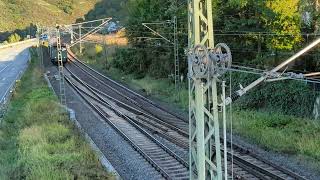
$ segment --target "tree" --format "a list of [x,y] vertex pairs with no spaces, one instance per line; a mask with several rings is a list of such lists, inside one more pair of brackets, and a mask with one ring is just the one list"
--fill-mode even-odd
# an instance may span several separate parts
[[299,9],[299,0],[267,0],[265,4],[267,8],[263,15],[263,19],[266,27],[270,32],[276,35],[268,40],[268,46],[270,49],[283,50],[292,50],[296,44],[302,41],[300,26],[301,21],[300,16]]
[[101,56],[103,51],[103,47],[100,45],[96,44],[95,47],[95,49],[96,55]]

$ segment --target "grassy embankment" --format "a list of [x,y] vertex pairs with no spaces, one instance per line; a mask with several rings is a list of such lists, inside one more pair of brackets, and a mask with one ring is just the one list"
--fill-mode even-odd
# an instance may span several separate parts
[[92,151],[89,146],[81,136],[61,108],[56,97],[47,86],[38,67],[38,60],[33,51],[31,64],[21,80],[17,83],[17,87],[13,95],[12,101],[9,105],[7,113],[2,121],[0,128],[0,179],[74,179],[112,179],[111,175],[104,171],[97,158]]
[[53,26],[57,23],[62,24],[66,24],[74,22],[77,18],[81,18],[91,10],[93,9],[98,0],[76,0],[78,1],[70,0],[28,0],[18,1],[6,0],[2,0],[0,3],[0,31],[13,31],[17,29],[24,29],[31,24],[29,23]]
[[[320,123],[313,120],[301,118],[270,112],[243,110],[238,110],[235,108],[232,115],[233,117],[233,129],[235,133],[245,138],[249,141],[258,145],[266,149],[272,150],[277,152],[281,152],[294,155],[299,158],[310,159],[310,162],[314,162],[315,166],[320,167]],[[188,91],[185,84],[184,87],[180,92],[180,94],[174,89],[174,85],[167,79],[156,79],[147,76],[141,79],[136,79],[134,75],[130,74],[126,74],[118,70],[111,67],[109,70],[106,70],[106,59],[101,53],[94,57],[92,54],[95,50],[94,45],[89,45],[81,57],[91,66],[121,82],[125,83],[134,89],[143,91],[148,95],[177,106],[186,111],[188,107]],[[108,64],[112,64],[112,56],[108,55]],[[91,51],[91,56],[87,53]]]

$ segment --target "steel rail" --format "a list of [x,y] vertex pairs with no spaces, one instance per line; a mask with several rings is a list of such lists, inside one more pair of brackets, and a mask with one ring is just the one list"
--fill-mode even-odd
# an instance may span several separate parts
[[[75,80],[85,86],[93,93],[97,93],[113,101],[120,107],[122,107],[128,110],[136,115],[138,119],[140,119],[146,123],[143,123],[136,119],[132,118],[137,124],[146,128],[150,131],[159,133],[159,135],[180,146],[184,148],[188,148],[188,143],[183,141],[182,141],[176,137],[168,135],[167,132],[168,132],[168,128],[170,128],[172,132],[178,131],[182,137],[188,137],[188,134],[186,133],[182,130],[155,117],[150,114],[148,114],[137,109],[112,97],[97,89],[80,80],[70,69],[66,68],[66,69]],[[100,96],[98,97],[101,101],[106,102],[106,100]],[[140,117],[138,116],[142,115],[149,119],[139,118]],[[154,124],[154,123],[158,123],[159,124]],[[153,128],[151,127],[149,126],[153,126]]]
[[[264,176],[267,175],[269,176],[267,177],[271,177],[275,179],[283,179],[273,174],[268,171],[264,170],[260,167],[251,163],[244,159],[240,157],[236,156],[235,155],[235,160],[237,163],[238,166],[239,164],[241,168],[245,170],[250,174],[254,175],[255,176],[260,178],[258,179],[264,179],[266,180],[269,179]],[[66,68],[70,73],[72,77],[76,79],[74,80],[81,81],[79,82],[88,88],[86,89],[90,89],[90,86],[83,82],[71,72],[72,71],[67,69],[69,68]],[[228,157],[231,158],[232,154],[228,152]],[[102,102],[103,100],[103,98],[98,96],[98,97]],[[99,90],[97,91],[102,93],[100,94],[105,94],[100,91]],[[94,90],[90,91],[93,93],[94,93]]]
[[167,112],[167,113],[188,123],[189,121],[184,119],[182,116],[172,112],[167,109],[164,108],[155,103],[149,99],[138,93],[130,89],[119,83],[104,75],[92,68],[80,60],[75,56],[73,52],[69,51],[71,50],[69,49],[67,50],[70,56],[78,62],[84,66],[97,74],[101,77],[111,82],[115,85],[137,96],[143,100],[149,103],[155,107],[159,108],[159,109]]
[[[156,114],[150,112],[150,110],[145,108],[146,107],[142,104],[138,102],[134,99],[133,98],[128,96],[129,95],[125,95],[111,85],[108,84],[95,76],[91,73],[87,71],[82,67],[80,65],[76,64],[77,62],[78,61],[73,61],[76,63],[73,63],[76,67],[80,69],[81,71],[89,76],[94,80],[96,80],[100,84],[105,86],[114,93],[118,95],[118,96],[123,98],[127,101],[133,104],[138,107],[144,111],[145,111],[157,118],[157,121],[160,122],[159,120],[160,120],[164,118]],[[181,133],[185,134],[187,137],[188,133],[187,132],[182,130],[183,129],[175,128],[172,125],[171,127],[175,129]],[[164,123],[167,122],[162,120],[163,124]],[[183,125],[184,124],[186,123],[182,121]],[[170,116],[171,116],[168,112],[167,114]],[[167,111],[163,111],[164,113]],[[177,117],[173,117],[171,118],[175,118]],[[144,100],[143,102],[145,102]]]
[[90,101],[89,99],[85,97],[84,92],[85,91],[82,91],[76,86],[67,78],[65,76],[65,78],[68,83],[84,100],[89,106],[105,120],[109,123],[108,124],[112,126],[128,143],[139,153],[158,171],[160,172],[163,177],[168,178],[169,178],[169,175],[156,163],[145,153],[144,153],[142,149],[135,144],[129,137],[112,122],[109,120],[107,116],[103,113],[101,109],[100,109],[91,102]]
[[[164,121],[159,118],[156,117],[152,114],[151,113],[139,110],[131,106],[126,103],[122,102],[115,98],[110,96],[94,87],[90,86],[90,88],[100,94],[101,94],[106,97],[126,108],[130,109],[134,111],[135,111],[135,113],[141,114],[158,122],[179,132],[179,133],[185,135],[183,136],[188,136],[188,133],[185,131]],[[95,79],[101,83],[107,85],[105,86],[111,87],[100,80],[96,78],[91,74],[90,76]],[[80,79],[75,75],[69,69],[69,71],[76,79]],[[133,99],[127,96],[125,96],[126,99],[130,99],[130,101],[134,101]],[[74,65],[80,68],[82,68],[75,64]],[[119,92],[115,90],[115,89],[113,90],[117,92]],[[86,72],[89,74],[91,73]],[[123,96],[122,93],[121,96]],[[87,82],[86,84],[88,85]]]
[[[243,164],[245,164],[245,163],[242,164],[241,163],[242,167],[241,165],[240,168],[244,169],[248,172],[250,173],[248,174],[253,174],[255,176],[259,177],[261,179],[268,179],[263,177],[265,176],[263,176],[263,175],[256,172],[257,171],[252,171],[253,170],[249,167],[248,166],[248,162],[247,162],[243,159],[239,158],[239,161],[246,162],[246,163],[246,165],[245,167]],[[187,141],[187,137],[186,135],[186,139],[180,139],[180,141]],[[88,89],[89,88],[90,88],[88,84],[87,86],[85,82],[80,82],[86,85]],[[104,94],[104,93],[98,90],[98,92],[101,92],[98,94],[102,93],[100,94]],[[71,74],[71,76],[74,76],[70,70],[69,71]],[[229,158],[231,156],[229,152],[228,156],[229,154]],[[76,76],[73,78],[77,78],[76,81],[78,78]],[[185,148],[188,148],[188,146],[185,146]],[[188,144],[188,142],[184,142],[187,144]],[[249,171],[250,169],[251,171]]]
[[[117,108],[112,106],[112,105],[105,101],[100,100],[103,99],[100,95],[89,89],[89,87],[86,87],[85,84],[81,84],[84,86],[93,94],[95,95],[93,96],[89,94],[83,90],[76,86],[72,86],[76,88],[84,94],[92,99],[109,108],[113,111],[119,116],[123,118],[128,121],[131,125],[139,130],[143,134],[155,143],[162,149],[172,157],[175,159],[187,169],[188,169],[188,166],[186,162],[184,161],[177,155],[164,145],[146,131],[139,126],[129,117],[118,110],[117,109]],[[158,167],[155,168],[158,169],[160,168],[160,171],[163,171],[162,173],[164,173],[164,177],[170,179],[170,177],[163,169],[161,170],[161,166],[157,165],[158,164],[153,161],[152,164]],[[68,78],[68,82],[73,84]],[[118,132],[126,134],[120,130]],[[116,126],[118,125],[113,125]]]
[[[184,148],[188,148],[188,143],[181,141],[181,139],[177,139],[177,137],[174,137],[167,134],[168,130],[169,127],[173,133],[177,131],[178,134],[183,137],[187,137],[189,135],[180,129],[157,118],[153,116],[152,115],[141,111],[108,95],[101,91],[95,88],[80,80],[70,69],[66,68],[67,70],[74,79],[85,86],[91,91],[94,93],[97,93],[113,101],[120,107],[122,107],[126,109],[135,114],[136,114],[137,118],[140,119],[146,123],[143,123],[136,119],[132,119],[138,124],[147,128],[151,131],[160,133],[159,135],[178,145],[179,145]],[[141,116],[142,115],[149,119],[140,118],[137,116]],[[155,128],[152,128],[145,124],[149,124]],[[101,99],[99,100],[105,101],[102,97],[98,97]],[[151,124],[154,123],[158,123],[159,125],[155,124]],[[166,126],[166,129],[162,128]]]
[[[118,115],[124,118],[130,122],[131,123],[132,121],[132,125],[136,126],[139,130],[143,131],[148,137],[153,139],[157,144],[167,150],[164,151],[166,151],[170,154],[176,157],[176,159],[186,166],[187,166],[187,163],[183,160],[177,155],[164,145],[156,139],[149,133],[142,129],[133,122],[132,118],[124,114],[115,107],[114,107],[108,102],[103,99],[100,95],[100,93],[97,93],[92,90],[91,90],[90,86],[86,85],[86,83],[82,81],[77,77],[74,74],[73,77],[76,77],[79,83],[84,86],[92,93],[96,96],[96,98],[92,97],[93,98],[101,103],[105,104],[106,105],[111,109]],[[68,71],[70,72],[69,69]]]
[[[244,153],[250,156],[259,161],[263,162],[263,163],[268,165],[274,169],[276,169],[285,174],[295,178],[296,179],[305,179],[305,178],[294,173],[288,170],[274,164],[264,159],[253,153],[253,152],[241,147],[234,144],[233,143],[233,147],[235,147],[243,154],[244,150],[246,153]],[[242,166],[246,166],[242,168],[249,170],[247,171],[250,171],[251,170],[253,174],[255,174],[260,178],[264,178],[259,176],[263,176],[263,174],[273,178],[276,179],[284,179],[279,176],[272,173],[252,163],[251,163],[244,159],[240,157],[235,157],[237,163],[241,164]],[[78,60],[78,62],[79,62],[85,66],[87,66],[87,65]],[[228,157],[230,158],[232,154],[228,153]],[[91,69],[89,70],[96,71],[90,67],[87,68]],[[97,72],[95,73],[99,74],[101,73]],[[116,82],[112,81],[114,82],[112,83],[118,83]],[[107,78],[108,80],[110,79],[108,78]],[[100,78],[99,81],[101,81]],[[117,84],[118,86],[120,85],[118,84]],[[179,119],[183,120],[180,118],[179,118]]]

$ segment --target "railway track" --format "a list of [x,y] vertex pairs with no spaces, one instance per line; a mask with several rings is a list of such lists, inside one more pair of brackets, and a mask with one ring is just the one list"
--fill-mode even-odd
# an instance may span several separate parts
[[65,77],[67,81],[73,89],[77,91],[80,96],[108,123],[137,151],[144,157],[146,161],[150,163],[154,168],[154,169],[160,173],[162,177],[159,177],[159,179],[165,178],[166,179],[189,179],[189,172],[187,163],[185,162],[177,155],[151,135],[150,133],[146,131],[133,121],[132,118],[126,115],[119,111],[117,106],[107,101],[100,99],[104,99],[97,93],[96,93],[80,81],[76,82],[70,78]]
[[[99,94],[99,100],[105,103],[115,102],[115,106],[123,108],[121,113],[132,114],[131,120],[138,126],[143,129],[146,129],[151,132],[155,132],[161,136],[178,145],[186,149],[188,148],[188,123],[181,117],[155,104],[151,101],[133,91],[102,75],[80,61],[78,61],[71,53],[71,58],[73,59],[73,63],[68,70],[78,82],[82,81],[84,84],[92,93]],[[305,178],[265,160],[248,150],[237,145],[233,144],[233,150],[228,149],[228,163],[229,169],[231,169],[231,157],[234,161],[233,168],[235,172],[234,177],[238,179],[305,179]],[[84,82],[80,79],[87,80]],[[107,98],[110,101],[106,101]]]

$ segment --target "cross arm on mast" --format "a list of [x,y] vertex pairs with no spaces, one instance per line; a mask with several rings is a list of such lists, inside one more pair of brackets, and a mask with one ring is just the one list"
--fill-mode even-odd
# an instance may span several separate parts
[[147,25],[152,25],[150,24],[154,25],[157,24],[157,25],[172,23],[169,19],[168,21],[155,23],[142,23],[143,27],[144,26],[156,35],[160,37],[166,41],[172,44],[174,44],[174,42],[172,42],[167,38],[150,27]]
[[81,39],[76,40],[74,43],[70,44],[69,48],[85,40],[88,36],[93,34],[99,31],[100,29],[101,31],[101,28],[109,22],[112,18],[108,18],[107,20],[102,23],[98,26],[94,28],[87,33],[82,36],[84,37],[81,37]]

